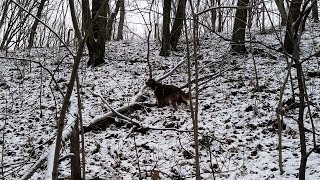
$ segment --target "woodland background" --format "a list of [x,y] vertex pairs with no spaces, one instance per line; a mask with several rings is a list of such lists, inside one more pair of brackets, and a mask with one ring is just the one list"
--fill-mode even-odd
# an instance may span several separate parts
[[[1,179],[206,179],[320,179],[319,153],[320,65],[318,0],[313,0],[260,0],[209,0],[205,1],[177,0],[150,1],[98,0],[67,1],[29,0],[1,0],[0,5],[0,79]],[[145,86],[145,80],[153,78],[164,83],[177,85],[191,96],[188,106],[182,106],[176,111],[171,107],[158,108],[151,90]]]

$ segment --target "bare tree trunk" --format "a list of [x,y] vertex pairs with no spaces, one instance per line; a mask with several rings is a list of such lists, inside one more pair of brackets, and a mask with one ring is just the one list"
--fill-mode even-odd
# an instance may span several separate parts
[[[222,32],[223,30],[223,26],[222,13],[222,9],[219,8],[218,11],[218,32]],[[221,0],[217,0],[217,4],[220,8],[221,4]]]
[[58,180],[58,170],[60,154],[62,138],[62,134],[64,126],[64,123],[70,99],[76,78],[78,70],[84,47],[84,40],[80,42],[76,57],[74,57],[74,63],[69,83],[68,84],[67,90],[64,98],[62,106],[58,123],[57,128],[57,134],[55,151],[54,160],[54,164],[52,174],[52,179],[56,180],[57,178]]
[[[246,50],[245,43],[245,33],[247,18],[247,9],[243,8],[237,8],[235,18],[233,31],[231,43],[231,51],[234,52],[241,54],[243,54],[247,52]],[[250,0],[238,0],[237,6],[240,7],[244,7],[248,5],[249,1]]]
[[164,0],[163,11],[163,16],[162,39],[162,43],[160,53],[159,55],[161,56],[165,56],[165,57],[170,55],[170,18],[171,4],[171,0]]
[[10,1],[8,0],[7,0],[3,1],[3,3],[2,8],[3,6],[3,11],[0,21],[0,30],[3,25],[5,21],[5,19],[7,15],[9,7]]
[[109,0],[106,0],[106,1],[107,15],[108,19],[111,13]]
[[[35,19],[35,20],[32,26],[31,31],[29,38],[29,42],[28,47],[29,48],[33,47],[34,39],[34,38],[36,34],[37,27],[39,23],[38,19]],[[48,0],[41,0],[40,4],[37,11],[36,17],[40,19],[41,19],[41,15],[44,8],[45,2]]]
[[[104,63],[105,46],[106,36],[105,34],[106,30],[105,24],[106,24],[107,9],[105,1],[95,0],[92,1],[92,9],[93,9],[92,13],[94,16],[93,18],[91,17],[89,5],[89,0],[82,0],[83,22],[83,26],[86,31],[88,35],[86,42],[89,52],[89,60],[87,63],[88,67],[92,65],[94,67]],[[93,24],[93,27],[91,27],[91,24]]]
[[256,7],[256,3],[259,3],[255,1],[251,1],[250,4],[250,8],[248,10],[248,19],[247,28],[250,29],[252,28],[253,23],[253,19],[254,15],[257,10],[254,8],[252,7]]
[[[297,29],[297,27],[292,27],[293,23],[296,21],[299,16],[300,10],[300,8],[302,4],[302,0],[293,0],[290,5],[289,10],[289,14],[288,14],[286,32],[285,37],[284,48],[287,53],[292,54],[293,52],[293,40],[292,38],[294,37],[292,30],[293,29]],[[296,23],[294,24],[298,25],[300,24]]]
[[[10,43],[14,43],[18,44],[19,42],[17,41],[22,40],[18,37],[19,32],[22,28],[26,28],[25,25],[26,22],[29,17],[29,14],[27,14],[25,15],[17,16],[17,18],[14,18],[13,22],[10,22],[6,30],[5,31],[4,38],[3,36],[2,42],[0,46],[0,49],[8,49],[13,45]],[[18,14],[22,13],[22,12],[19,8],[19,10]],[[15,36],[16,38],[17,39],[13,40]],[[9,22],[11,20],[10,18]],[[10,44],[10,47],[9,46]]]
[[275,2],[276,4],[281,17],[281,24],[283,27],[286,23],[287,14],[285,10],[284,4],[284,0],[275,0]]
[[10,32],[11,30],[10,25],[7,30],[5,32],[3,36],[2,41],[0,46],[0,50],[9,49],[6,47],[6,43],[9,38]]
[[[261,24],[262,22],[262,26],[261,29],[262,27],[261,32],[262,34],[266,33],[265,22],[265,14],[266,8],[263,4],[262,9],[262,13],[261,11],[262,15],[262,19]],[[261,0],[262,5],[264,1],[265,0]]]
[[[300,149],[301,157],[299,171],[299,180],[304,180],[305,176],[307,160],[306,140],[305,134],[304,119],[305,99],[306,95],[304,78],[302,66],[302,62],[300,62],[300,51],[299,44],[301,37],[307,18],[310,13],[312,9],[312,7],[306,8],[305,10],[305,8],[307,4],[305,4],[303,9],[301,13],[298,14],[298,16],[295,20],[290,22],[293,23],[293,21],[295,25],[293,27],[291,23],[290,29],[286,29],[290,32],[289,33],[287,32],[292,43],[291,45],[292,47],[292,57],[295,63],[296,67],[297,76],[299,93],[299,108],[298,121],[300,141]],[[297,2],[293,1],[290,7],[291,9],[293,5],[295,7],[294,8],[298,8],[298,5],[302,3],[301,1]],[[294,9],[293,8],[293,13],[295,10],[299,11],[300,12],[300,9]],[[288,17],[288,19],[290,18],[292,17]]]
[[[304,180],[305,178],[305,174],[307,158],[306,145],[305,133],[304,120],[305,96],[304,84],[303,79],[303,73],[302,66],[298,59],[294,61],[297,66],[297,75],[299,91],[299,112],[298,119],[299,131],[301,150],[301,158],[299,172],[299,180]],[[299,58],[299,51],[298,42],[294,42],[293,47],[294,45],[294,53],[293,58]]]
[[82,180],[85,180],[86,178],[85,173],[86,175],[86,171],[85,164],[86,166],[85,153],[85,144],[84,131],[83,124],[82,109],[82,105],[81,98],[79,77],[77,75],[76,80],[77,85],[78,103],[78,108],[79,122],[81,133],[81,144],[82,166]]
[[179,0],[179,1],[176,14],[171,32],[170,39],[171,48],[176,51],[177,50],[177,46],[179,38],[180,38],[181,32],[183,25],[183,21],[185,17],[186,0]]
[[74,0],[69,0],[69,1],[71,16],[72,21],[75,32],[76,38],[77,36],[77,41],[80,42],[82,38],[80,30],[76,16],[75,9]]
[[[217,12],[216,14],[217,10],[216,9],[212,9],[214,10],[211,10],[211,28],[213,32],[216,32],[216,26]],[[214,7],[215,5],[215,0],[210,0],[211,2],[211,7]]]
[[[86,39],[92,38],[93,40],[92,28],[88,28],[90,24],[91,20],[89,5],[89,1],[87,0],[83,0],[82,3],[83,3],[82,7],[83,13],[83,27],[86,27],[86,32],[85,37],[82,41],[81,39],[77,52],[77,54],[74,58],[74,63],[70,79],[64,99],[62,106],[58,123],[57,127],[57,134],[55,150],[54,161],[52,175],[52,179],[56,180],[57,178],[58,180],[58,171],[60,154],[62,138],[62,134],[64,126],[64,123],[68,106],[69,102],[77,75],[78,69],[82,55],[85,44]],[[79,26],[75,26],[75,28],[77,27]]]
[[313,3],[312,10],[312,15],[313,21],[314,23],[318,23],[319,21],[319,16],[318,9],[317,0],[313,0],[312,3]]
[[123,29],[124,25],[125,13],[125,7],[124,0],[121,0],[120,7],[120,18],[118,27],[117,40],[123,40]]
[[110,14],[110,15],[107,22],[106,35],[106,40],[109,41],[111,40],[113,27],[114,21],[119,11],[120,7],[124,0],[117,0],[116,6],[114,12]]
[[[81,178],[81,170],[80,161],[80,157],[79,132],[79,117],[77,117],[75,121],[75,124],[73,130],[71,134],[70,140],[71,142],[70,147],[70,151],[73,155],[71,158],[71,180],[80,180]],[[79,93],[78,96],[80,95]]]
[[[193,52],[194,67],[195,71],[194,73],[195,75],[195,97],[194,95],[195,102],[193,107],[193,100],[191,92],[191,65],[190,52],[189,47],[187,42],[187,44],[188,54],[187,52],[188,62],[188,74],[189,94],[189,98],[191,114],[193,127],[193,131],[195,155],[195,164],[196,176],[196,180],[200,180],[201,179],[200,168],[200,162],[199,147],[198,130],[199,132],[198,125],[198,108],[199,102],[198,104],[199,96],[199,72],[197,54],[197,47],[198,23],[198,19],[192,3],[192,0],[189,0],[189,2],[191,9],[193,21],[192,23],[193,27],[192,26]],[[185,26],[186,40],[188,39],[186,24]]]

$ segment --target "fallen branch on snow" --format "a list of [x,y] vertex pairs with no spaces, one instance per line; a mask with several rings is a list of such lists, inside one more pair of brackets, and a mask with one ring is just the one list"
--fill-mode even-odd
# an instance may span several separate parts
[[[156,104],[151,104],[143,103],[139,102],[127,105],[128,106],[123,106],[117,109],[112,108],[110,104],[99,94],[90,91],[93,95],[98,96],[110,109],[112,111],[104,115],[94,119],[91,121],[90,125],[84,128],[84,132],[88,132],[92,129],[96,129],[93,127],[97,125],[96,124],[105,122],[105,121],[109,120],[109,123],[114,123],[115,121],[113,118],[116,116],[120,117],[125,123],[133,125],[135,127],[131,130],[137,129],[141,129],[139,130],[145,132],[151,130],[167,130],[181,132],[194,132],[191,130],[182,130],[174,128],[160,128],[152,126],[145,126],[141,123],[130,118],[122,114],[123,113],[127,113],[131,110],[139,109],[146,105],[153,106]],[[139,93],[142,97],[142,91],[139,91],[138,95]],[[134,97],[135,99],[139,99],[141,97]]]

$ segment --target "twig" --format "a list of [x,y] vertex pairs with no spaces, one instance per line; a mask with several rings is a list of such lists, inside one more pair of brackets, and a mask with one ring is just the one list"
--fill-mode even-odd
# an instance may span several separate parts
[[45,23],[41,20],[26,9],[18,3],[13,0],[11,0],[11,2],[18,6],[18,7],[24,11],[29,14],[38,21],[50,30],[59,40],[67,49],[72,56],[75,57],[75,56],[67,45],[59,36],[56,32]]
[[110,110],[118,116],[122,118],[127,121],[128,121],[133,124],[138,125],[136,126],[140,127],[142,126],[140,122],[135,121],[128,117],[123,115],[113,108],[111,106],[100,94],[95,93],[90,90],[89,91],[94,95],[100,97],[100,98],[107,106]]
[[133,96],[130,103],[133,104],[134,104],[140,100],[143,95],[144,88],[145,90],[147,87],[148,86],[144,85],[135,96]]
[[140,163],[139,157],[137,149],[136,139],[134,135],[134,143],[136,155],[138,163],[139,177],[140,180],[142,180],[141,174]]
[[136,126],[133,126],[128,132],[127,136],[124,138],[127,139],[129,137],[134,130],[135,128],[136,130]]
[[242,7],[238,6],[220,6],[218,7],[213,7],[206,9],[203,11],[196,14],[194,15],[198,16],[207,12],[218,9],[233,9],[231,8],[236,9],[249,9],[253,6],[240,6]]
[[181,61],[173,68],[168,72],[160,77],[160,78],[155,80],[160,81],[164,79],[170,75],[173,74],[174,71],[183,64],[186,60],[186,59],[184,56]]
[[[22,58],[12,57],[0,56],[0,59],[6,59],[15,60],[24,61],[31,62],[37,64],[42,68],[48,72],[54,82],[57,87],[59,87],[57,82],[55,78],[54,77],[53,73],[47,68],[43,65],[42,64],[41,62],[30,59]],[[63,92],[59,89],[58,90],[62,96],[63,98],[64,96]]]
[[159,130],[168,131],[169,129],[169,131],[184,132],[193,132],[193,130],[182,130],[174,128],[164,128],[150,127],[146,127],[146,129],[155,130]]

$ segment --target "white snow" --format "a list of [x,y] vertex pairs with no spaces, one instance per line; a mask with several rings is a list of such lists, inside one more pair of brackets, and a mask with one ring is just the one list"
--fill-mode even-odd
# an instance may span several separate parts
[[[276,120],[275,109],[277,105],[280,88],[286,73],[286,63],[279,53],[254,44],[255,47],[265,50],[266,56],[255,55],[260,86],[267,86],[260,92],[254,92],[255,79],[252,56],[243,57],[231,56],[228,50],[229,43],[222,41],[216,36],[200,40],[199,52],[204,58],[199,60],[200,78],[210,74],[215,77],[200,87],[199,104],[199,117],[200,161],[201,175],[203,179],[213,179],[212,168],[217,179],[236,179],[240,180],[257,179],[296,179],[299,172],[300,156],[300,148],[298,127],[296,122],[298,109],[285,111],[284,122],[287,126],[283,133],[283,156],[284,174],[280,175],[278,164],[278,134],[269,122]],[[38,60],[53,73],[60,87],[56,87],[48,73],[41,69],[37,64],[15,60],[0,59],[1,94],[0,99],[0,118],[1,138],[1,148],[4,152],[4,170],[6,179],[22,178],[37,161],[49,153],[47,160],[30,179],[39,179],[50,178],[55,144],[56,123],[60,112],[62,98],[57,88],[65,92],[73,61],[70,57],[66,57],[57,69],[57,63],[67,53],[64,48],[46,49],[41,55],[38,49],[32,49],[30,57],[25,51],[8,53],[10,57],[23,57]],[[192,126],[189,108],[181,104],[176,113],[171,106],[162,108],[146,107],[124,115],[140,123],[145,127],[157,128],[157,130],[149,130],[144,133],[132,131],[132,127],[121,122],[121,118],[117,117],[115,122],[85,133],[86,169],[87,179],[99,178],[104,179],[139,179],[139,172],[144,179],[151,179],[151,170],[159,170],[161,179],[194,179],[194,148]],[[129,41],[107,42],[106,63],[98,68],[86,68],[87,55],[83,58],[79,71],[81,87],[82,108],[84,123],[88,125],[111,111],[99,97],[93,95],[90,91],[99,94],[116,110],[137,101],[137,95],[147,97],[146,102],[155,103],[152,91],[145,87],[145,81],[149,78],[146,57],[146,42],[137,40],[133,42]],[[304,63],[309,98],[315,105],[311,106],[316,129],[319,133],[319,94],[320,77],[308,77],[307,72],[319,71],[319,58],[314,58]],[[156,79],[161,77],[183,61],[177,54],[167,58],[160,57],[158,44],[152,41],[150,61],[154,70],[153,75]],[[161,82],[181,86],[187,83],[187,74],[186,61],[181,66]],[[308,157],[306,179],[320,179],[320,154],[313,153]],[[77,110],[76,96],[74,93],[68,113],[64,139],[69,135]],[[306,57],[315,52],[310,46],[311,33],[303,35],[301,56]],[[67,159],[60,163],[59,172],[61,179],[70,177],[70,161]],[[277,44],[273,34],[256,35],[256,39],[268,44]],[[311,133],[307,132],[307,151],[311,150],[313,146]],[[70,153],[68,140],[60,152],[62,156]],[[284,100],[291,98],[291,88],[287,84]],[[309,130],[311,126],[309,115],[305,114],[305,125]],[[173,128],[185,131],[163,130],[166,128]],[[296,74],[293,68],[292,75],[295,81]],[[295,93],[299,92],[294,80]],[[312,30],[319,33],[319,27]],[[315,136],[317,143],[319,143],[319,136]],[[272,59],[269,55],[274,55],[277,59]]]

